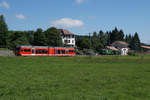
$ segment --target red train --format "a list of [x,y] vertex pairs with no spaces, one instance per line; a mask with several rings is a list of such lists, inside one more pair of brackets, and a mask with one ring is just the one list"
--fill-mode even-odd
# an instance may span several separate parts
[[43,46],[17,46],[15,51],[15,55],[18,56],[75,56],[75,49],[73,48],[57,47],[53,47]]

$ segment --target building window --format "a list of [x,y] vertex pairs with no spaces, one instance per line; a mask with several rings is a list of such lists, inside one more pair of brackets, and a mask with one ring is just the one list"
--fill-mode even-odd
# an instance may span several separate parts
[[64,42],[65,44],[70,43],[72,42],[69,40],[64,40]]
[[74,43],[74,40],[72,40],[72,43]]
[[74,38],[74,35],[72,35],[72,38]]
[[67,40],[64,41],[66,45],[67,41]]

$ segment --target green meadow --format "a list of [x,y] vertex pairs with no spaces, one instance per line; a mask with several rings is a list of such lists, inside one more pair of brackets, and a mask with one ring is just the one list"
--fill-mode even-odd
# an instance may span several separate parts
[[0,100],[150,100],[150,56],[146,56],[142,57],[138,56],[132,57],[121,57],[113,56],[81,57],[75,56],[77,57],[0,57]]

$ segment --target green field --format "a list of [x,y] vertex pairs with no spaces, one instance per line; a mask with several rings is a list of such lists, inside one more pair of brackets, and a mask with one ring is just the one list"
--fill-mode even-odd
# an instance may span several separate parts
[[146,56],[142,60],[140,56],[134,57],[121,57],[110,56],[106,57],[91,57],[93,58],[85,57],[0,57],[0,99],[3,100],[150,100],[150,56]]

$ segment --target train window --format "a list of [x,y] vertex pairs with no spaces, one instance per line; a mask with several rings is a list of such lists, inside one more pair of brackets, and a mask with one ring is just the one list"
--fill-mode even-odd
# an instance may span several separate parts
[[58,54],[58,50],[55,50],[55,54]]
[[63,53],[61,54],[65,54],[65,50],[60,51]]
[[23,49],[21,49],[21,52],[23,52]]
[[34,49],[32,49],[32,54],[34,54]]
[[43,53],[48,53],[48,50],[43,50]]
[[68,54],[68,50],[66,50],[66,54]]
[[58,54],[61,54],[61,50],[58,50]]
[[66,53],[64,49],[63,51],[64,55]]
[[76,51],[73,50],[69,50],[69,53],[74,53]]
[[36,54],[47,54],[48,52],[48,50],[46,50],[38,49],[37,51],[36,49]]
[[28,52],[31,52],[31,49],[28,49]]
[[55,54],[65,54],[65,50],[55,50]]
[[31,52],[31,50],[29,49],[24,49],[24,52]]
[[40,48],[39,53],[42,53],[42,50]]
[[27,49],[24,49],[24,52],[27,52]]
[[61,54],[61,51],[59,50],[55,50],[55,54]]
[[20,50],[20,48],[16,48],[16,52],[19,52]]
[[36,54],[40,53],[39,52],[39,50],[36,50]]

